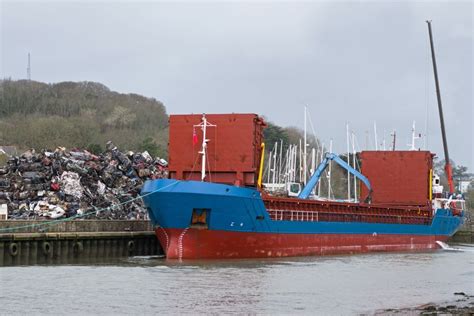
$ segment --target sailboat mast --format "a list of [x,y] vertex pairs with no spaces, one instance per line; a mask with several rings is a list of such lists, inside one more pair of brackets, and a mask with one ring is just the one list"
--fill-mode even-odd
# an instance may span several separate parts
[[[321,147],[320,158],[320,162],[322,162],[324,154],[324,150],[325,144],[323,143]],[[321,182],[323,181],[319,181],[318,184],[318,196],[322,195],[321,194]]]
[[431,51],[433,67],[435,82],[438,105],[443,144],[445,160],[445,171],[449,186],[449,193],[452,194],[454,193],[454,186],[452,172],[452,168],[449,157],[448,147],[446,134],[444,120],[440,90],[439,85],[438,75],[434,47],[433,38],[432,34],[431,21],[426,21],[428,25],[429,34]]
[[[331,185],[332,167],[332,160],[329,161],[328,174],[327,172],[328,180],[328,199],[331,199]],[[334,140],[330,139],[329,152],[332,153],[333,151],[333,141]]]
[[394,129],[393,134],[391,134],[392,138],[392,151],[395,151],[396,145],[396,129],[395,131]]
[[304,135],[303,162],[303,182],[306,186],[307,180],[307,119],[306,117],[307,113],[307,109],[305,105],[304,110]]
[[[346,134],[347,152],[347,164],[350,165],[350,154],[349,141],[350,143],[349,134],[349,124],[350,123],[346,122]],[[351,190],[350,177],[350,173],[348,169],[347,171],[347,193],[348,195],[347,200],[350,201],[351,197]]]
[[300,137],[299,142],[299,182],[302,182],[303,180],[302,173],[303,169],[302,164],[302,141]]
[[280,139],[280,149],[279,162],[279,166],[278,181],[279,185],[282,181],[281,179],[282,175],[282,159],[283,141],[284,140]]
[[273,161],[273,175],[272,182],[274,186],[276,179],[276,173],[278,172],[277,168],[277,164],[278,146],[278,141],[276,141],[274,146]]
[[[356,171],[356,158],[355,141],[355,135],[353,131],[352,133],[352,153],[353,167]],[[357,180],[355,176],[353,177],[354,185],[354,202],[356,202],[358,201],[357,196]]]
[[378,143],[377,130],[376,123],[374,120],[374,136],[375,146],[375,150],[378,151]]

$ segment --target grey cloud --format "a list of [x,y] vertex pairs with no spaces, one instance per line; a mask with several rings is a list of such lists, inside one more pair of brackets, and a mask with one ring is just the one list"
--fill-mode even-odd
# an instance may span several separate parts
[[396,129],[399,135],[399,148],[407,148],[412,121],[416,120],[421,133],[428,113],[429,148],[442,156],[442,148],[425,20],[432,19],[451,155],[456,162],[474,168],[472,88],[473,56],[472,19],[473,5],[468,2],[401,2],[365,2],[244,3],[113,3],[62,3],[50,2],[28,3],[2,2],[1,20],[2,60],[1,75],[17,79],[26,77],[26,52],[31,51],[33,58],[33,78],[41,81],[90,80],[102,82],[114,90],[140,93],[164,101],[169,113],[206,112],[257,112],[282,125],[303,126],[303,106],[308,104],[317,134],[327,142],[332,137],[336,151],[345,151],[345,122],[349,121],[361,145],[365,144],[365,130],[373,130],[373,121],[377,121],[379,134]]

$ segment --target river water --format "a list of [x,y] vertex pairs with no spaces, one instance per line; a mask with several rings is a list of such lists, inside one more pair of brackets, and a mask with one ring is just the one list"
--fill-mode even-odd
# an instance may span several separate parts
[[99,314],[103,315],[130,314],[219,314],[227,313],[248,314],[307,314],[340,315],[372,314],[379,309],[411,307],[431,302],[442,302],[454,299],[453,292],[461,292],[474,295],[474,247],[464,246],[462,252],[439,251],[427,253],[399,253],[281,259],[217,261],[170,262],[156,257],[136,257],[112,262],[82,265],[5,267],[0,269],[0,315],[25,314],[71,314],[82,315]]

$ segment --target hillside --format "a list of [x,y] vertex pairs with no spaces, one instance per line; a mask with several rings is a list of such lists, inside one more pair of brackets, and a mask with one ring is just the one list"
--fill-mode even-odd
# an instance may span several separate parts
[[[102,84],[94,82],[64,82],[53,84],[23,80],[16,81],[8,80],[0,80],[0,145],[13,145],[23,149],[31,148],[40,149],[52,149],[58,146],[89,148],[97,152],[102,150],[105,143],[110,140],[124,150],[143,150],[154,147],[165,157],[168,138],[168,118],[165,107],[160,101],[135,94],[124,94],[112,91]],[[266,120],[268,125],[264,133],[267,150],[273,148],[274,143],[282,140],[285,145],[298,143],[302,136],[302,131],[293,127],[281,127]],[[308,140],[312,144],[316,144],[317,140],[313,137]]]
[[[95,153],[101,153],[109,139],[122,150],[142,151],[147,150],[154,156],[167,157],[168,127],[168,117],[165,107],[160,101],[135,94],[124,94],[113,91],[102,84],[93,82],[64,82],[53,84],[22,80],[18,81],[0,80],[0,145],[14,145],[21,151],[29,148],[42,149],[53,149],[59,146],[69,148],[85,148]],[[298,144],[303,137],[301,129],[293,127],[281,127],[265,119],[268,125],[264,132],[267,154],[272,150],[276,142],[284,141],[284,152],[289,144]],[[335,195],[340,197],[345,180],[344,173],[336,168],[333,172],[333,187]],[[318,140],[312,135],[308,140],[310,148],[319,146]],[[323,184],[328,180],[322,178]]]
[[121,148],[128,150],[149,150],[155,155],[166,156],[168,118],[165,107],[160,101],[135,94],[123,94],[112,91],[102,84],[93,82],[64,82],[53,84],[22,80],[18,81],[6,80],[0,80],[0,145],[14,145],[20,148],[32,147],[37,149],[54,148],[58,146],[88,148],[95,152],[100,152],[107,141],[111,140]]

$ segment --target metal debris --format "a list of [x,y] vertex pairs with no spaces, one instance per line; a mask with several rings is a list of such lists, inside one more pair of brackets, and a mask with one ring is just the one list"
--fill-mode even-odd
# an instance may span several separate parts
[[125,154],[119,151],[113,143],[108,142],[106,146],[106,152],[99,155],[94,155],[86,150],[76,149],[68,151],[64,147],[59,147],[54,151],[47,150],[40,152],[31,149],[19,156],[13,156],[9,158],[6,166],[0,166],[0,205],[7,204],[8,214],[8,219],[55,219],[75,216],[79,218],[98,219],[146,219],[148,215],[141,199],[126,203],[137,197],[145,180],[150,179],[168,178],[167,162],[163,159],[158,157],[154,158],[147,152],[139,153],[129,152]]

